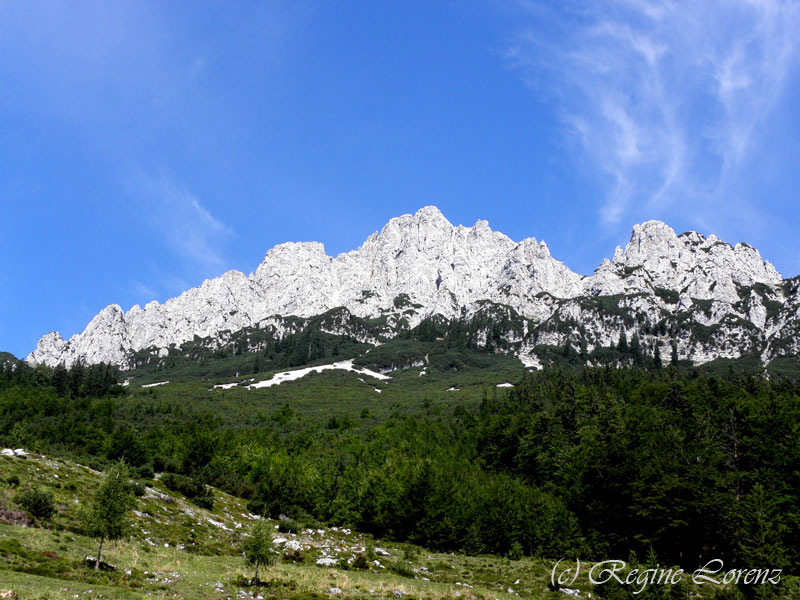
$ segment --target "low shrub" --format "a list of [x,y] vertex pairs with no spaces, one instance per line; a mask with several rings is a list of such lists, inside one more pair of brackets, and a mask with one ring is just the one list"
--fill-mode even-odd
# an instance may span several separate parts
[[297,534],[300,529],[300,524],[293,520],[289,519],[284,519],[279,521],[278,526],[278,531],[281,533],[290,533]]
[[208,495],[192,498],[191,501],[197,506],[209,510],[213,509],[215,499],[213,495]]
[[197,479],[188,477],[174,473],[166,473],[161,477],[161,481],[168,489],[182,494],[188,498],[194,498],[207,496],[206,488],[205,484]]
[[153,460],[153,470],[156,472],[168,472],[175,473],[180,470],[180,463],[172,457],[155,456]]
[[139,466],[134,469],[132,469],[132,473],[141,479],[152,480],[154,477],[154,471],[153,466],[149,463]]
[[55,513],[56,509],[54,500],[51,494],[38,489],[27,489],[17,493],[14,498],[14,502],[38,519],[47,519]]
[[415,574],[411,566],[405,562],[397,561],[398,562],[391,563],[387,566],[389,570],[403,577],[414,578]]
[[297,549],[292,549],[285,552],[283,556],[285,560],[301,563],[305,561],[305,555],[301,550]]
[[248,501],[246,506],[248,511],[255,515],[264,516],[268,516],[268,505],[264,501],[255,499]]

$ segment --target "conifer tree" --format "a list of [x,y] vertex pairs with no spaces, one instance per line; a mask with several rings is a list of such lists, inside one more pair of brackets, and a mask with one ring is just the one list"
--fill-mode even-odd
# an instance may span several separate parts
[[84,385],[86,377],[86,370],[84,366],[81,362],[76,362],[70,367],[68,375],[68,387],[69,393],[72,398],[76,398],[84,395]]
[[638,334],[634,333],[631,340],[630,348],[630,352],[634,359],[634,364],[641,365],[642,361],[642,357],[641,346]]
[[51,383],[55,388],[58,395],[65,396],[68,394],[69,387],[68,382],[69,382],[68,371],[62,362],[54,368]]
[[626,335],[624,331],[621,331],[619,340],[617,346],[618,351],[624,354],[628,354],[628,345]]

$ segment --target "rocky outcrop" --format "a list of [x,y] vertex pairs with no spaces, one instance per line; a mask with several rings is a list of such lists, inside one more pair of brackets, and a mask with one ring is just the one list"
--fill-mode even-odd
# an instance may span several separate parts
[[[109,362],[128,368],[130,354],[145,349],[163,349],[198,338],[208,338],[250,327],[276,326],[289,316],[308,318],[341,306],[357,318],[380,319],[386,336],[415,325],[430,314],[451,318],[474,314],[484,302],[508,306],[523,318],[528,344],[564,343],[570,336],[559,323],[572,323],[595,345],[617,340],[622,329],[661,328],[665,319],[674,326],[670,334],[682,357],[701,361],[759,351],[766,357],[798,351],[796,337],[787,338],[800,327],[798,292],[754,248],[741,243],[734,246],[694,232],[678,235],[664,223],[651,221],[635,226],[625,250],[618,248],[611,260],[606,259],[590,277],[578,275],[551,256],[545,243],[531,238],[517,243],[480,220],[473,227],[452,226],[436,207],[424,207],[415,214],[394,218],[355,250],[331,258],[320,243],[284,243],[271,249],[251,277],[232,270],[161,304],[154,302],[124,312],[115,304],[98,313],[83,332],[65,342],[57,332],[45,335],[27,359],[29,363],[60,364]],[[692,338],[682,344],[681,332],[696,326],[714,330]],[[347,319],[330,325],[332,332],[344,330]],[[630,325],[631,313],[638,325]]]
[[634,227],[631,239],[624,251],[618,248],[612,261],[604,261],[587,283],[587,291],[595,295],[608,295],[650,292],[660,289],[678,292],[681,297],[718,300],[733,304],[739,301],[738,289],[759,283],[775,286],[782,284],[782,277],[770,263],[763,260],[757,250],[745,244],[729,245],[712,235],[707,238],[695,232],[685,233],[679,236],[667,225],[658,221],[650,221]]

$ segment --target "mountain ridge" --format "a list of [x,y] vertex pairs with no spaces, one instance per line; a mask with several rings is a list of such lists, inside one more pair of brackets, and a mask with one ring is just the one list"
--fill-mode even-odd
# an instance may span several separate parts
[[[796,342],[784,339],[786,331],[800,329],[797,292],[755,248],[741,242],[733,246],[714,237],[692,232],[680,234],[661,221],[650,221],[634,226],[629,242],[600,264],[591,276],[577,274],[552,256],[546,244],[532,237],[516,242],[479,219],[472,227],[453,226],[436,207],[426,206],[414,213],[395,217],[354,250],[330,257],[320,242],[285,242],[270,249],[251,276],[231,270],[160,304],[135,305],[126,313],[115,303],[103,309],[82,332],[65,341],[56,331],[44,336],[26,360],[32,364],[85,363],[109,362],[127,369],[132,353],[150,348],[164,355],[171,346],[257,326],[278,316],[308,318],[342,306],[358,318],[385,318],[401,324],[394,329],[411,328],[430,315],[441,315],[447,319],[462,318],[483,301],[509,306],[534,325],[536,339],[521,341],[514,352],[530,355],[538,345],[608,345],[622,334],[648,336],[651,351],[657,345],[677,346],[680,357],[700,362],[756,351],[766,357],[797,351]],[[682,340],[680,323],[673,326],[667,339],[653,338],[648,330],[667,318],[691,315],[689,326],[725,328],[725,333],[711,344]],[[613,310],[587,309],[582,300],[620,298]],[[545,326],[556,317],[573,322],[573,331]],[[748,323],[758,330],[757,340],[734,342],[749,327]],[[638,327],[619,317],[620,307],[635,314]],[[409,304],[396,303],[404,295]],[[738,324],[722,327],[727,320]]]

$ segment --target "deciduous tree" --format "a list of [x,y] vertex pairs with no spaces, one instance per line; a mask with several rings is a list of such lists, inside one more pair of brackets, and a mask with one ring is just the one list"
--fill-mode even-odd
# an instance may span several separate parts
[[245,554],[245,558],[248,564],[255,567],[254,583],[259,584],[259,568],[272,563],[275,558],[275,551],[273,547],[273,542],[272,531],[266,521],[260,520],[251,528],[250,533],[242,542],[242,550]]
[[86,527],[91,535],[99,538],[99,544],[97,558],[95,564],[95,570],[99,569],[102,550],[105,541],[119,539],[126,534],[128,527],[128,513],[135,505],[136,501],[125,464],[121,462],[116,464],[108,470],[100,486],[93,497],[88,509],[83,515]]

